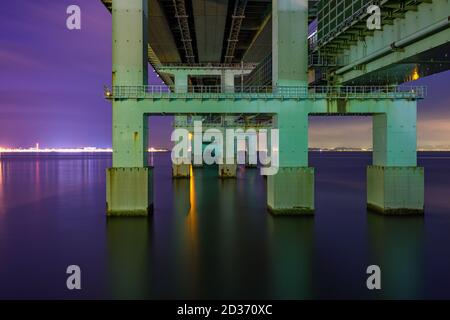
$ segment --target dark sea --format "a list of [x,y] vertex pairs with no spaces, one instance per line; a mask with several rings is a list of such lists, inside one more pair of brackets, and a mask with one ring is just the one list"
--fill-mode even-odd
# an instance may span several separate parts
[[[0,298],[127,299],[344,299],[417,299],[450,298],[450,152],[419,153],[419,164],[425,167],[426,181],[426,209],[424,217],[387,217],[366,211],[366,166],[371,163],[371,153],[353,153],[311,152],[310,165],[316,168],[316,212],[314,217],[274,217],[266,211],[266,182],[257,169],[239,168],[237,180],[218,180],[216,167],[194,168],[194,178],[187,180],[172,180],[170,153],[156,153],[151,157],[154,165],[154,214],[146,218],[107,218],[105,214],[105,169],[111,165],[111,156],[107,154],[0,154]],[[367,266],[380,265],[382,290],[370,291],[366,288]],[[77,264],[81,269],[81,290],[68,290],[66,286],[66,267]]]

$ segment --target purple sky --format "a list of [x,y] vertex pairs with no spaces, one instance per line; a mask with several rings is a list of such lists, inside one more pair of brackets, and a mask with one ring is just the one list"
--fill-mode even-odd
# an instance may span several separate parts
[[[103,99],[102,85],[111,83],[111,15],[98,0],[16,0],[1,2],[0,7],[0,146],[27,147],[39,142],[42,147],[69,147],[86,146],[111,147],[111,105]],[[428,85],[428,98],[419,103],[419,146],[441,145],[450,146],[450,71],[415,82],[421,85]],[[312,118],[310,128],[310,146],[337,146],[366,147],[371,146],[371,118]],[[150,139],[152,147],[169,147],[172,118],[157,117],[150,122],[151,132]],[[66,8],[73,3],[79,5],[82,11],[82,29],[71,31],[66,28]],[[159,83],[157,79],[150,79],[151,83]]]

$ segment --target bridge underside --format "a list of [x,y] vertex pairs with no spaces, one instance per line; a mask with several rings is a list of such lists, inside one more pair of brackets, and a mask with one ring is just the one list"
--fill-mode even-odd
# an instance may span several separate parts
[[[424,208],[423,198],[424,176],[423,169],[417,167],[416,132],[417,102],[425,94],[421,88],[401,89],[387,85],[375,87],[365,86],[360,87],[340,86],[308,87],[308,18],[311,14],[306,0],[244,1],[183,1],[112,0],[103,2],[111,3],[113,21],[113,88],[106,91],[106,97],[112,101],[113,119],[113,167],[107,170],[107,208],[109,215],[146,214],[154,207],[152,169],[147,164],[148,115],[175,115],[180,127],[188,127],[186,116],[200,117],[207,115],[212,119],[223,118],[220,129],[236,125],[235,121],[240,117],[265,119],[270,126],[279,130],[279,143],[271,142],[270,154],[278,159],[277,172],[267,177],[267,206],[272,213],[291,214],[313,213],[315,207],[314,194],[314,169],[308,165],[308,116],[313,115],[364,115],[373,117],[373,165],[367,168],[367,207],[386,213],[422,213]],[[342,79],[341,83],[367,75],[367,69],[358,67],[389,59],[389,55],[380,56],[369,62],[358,56],[366,54],[355,50],[355,66],[337,67],[331,71]],[[271,29],[268,48],[270,57],[259,57],[266,63],[253,67],[237,63],[247,59],[255,46],[265,47],[258,39],[267,39],[269,20]],[[171,85],[165,88],[147,85],[148,43],[152,63],[158,63],[158,70]],[[219,176],[234,177],[237,165],[219,163]],[[265,79],[270,75],[270,85],[244,84],[244,76],[260,75],[252,79]],[[174,176],[189,177],[190,167],[176,164],[174,168]],[[244,20],[243,8],[249,7],[245,14],[250,19]],[[384,43],[380,40],[371,50]],[[438,41],[442,35],[433,34]],[[210,32],[206,32],[205,26],[210,26]],[[380,71],[385,65],[371,71]]]

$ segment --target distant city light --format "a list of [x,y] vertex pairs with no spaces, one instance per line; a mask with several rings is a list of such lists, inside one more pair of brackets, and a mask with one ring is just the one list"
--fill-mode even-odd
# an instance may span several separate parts
[[412,77],[411,77],[413,81],[415,81],[419,79],[420,79],[420,75],[419,74],[418,69],[416,66],[413,71]]
[[[112,153],[112,148],[83,147],[75,148],[40,148],[38,143],[36,143],[35,147],[25,148],[0,147],[0,153]],[[147,152],[165,152],[169,150],[150,147]]]

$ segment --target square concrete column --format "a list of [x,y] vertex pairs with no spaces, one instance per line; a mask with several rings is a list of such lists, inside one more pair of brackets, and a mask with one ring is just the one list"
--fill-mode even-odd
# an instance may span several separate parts
[[[175,85],[175,92],[179,93],[183,93],[187,92],[188,88],[188,74],[182,71],[174,73]],[[190,165],[186,163],[176,164],[172,162],[172,177],[177,179],[188,178],[190,177]],[[185,115],[176,115],[174,118],[175,123],[174,124],[174,128],[181,128],[188,129],[188,117]]]
[[[198,130],[196,132],[195,128],[192,133],[192,155],[191,159],[193,159],[193,165],[195,168],[199,168],[203,167],[203,151],[204,149],[202,131]],[[202,121],[202,116],[192,116],[192,124],[193,124],[197,121]],[[196,141],[200,141],[197,145]]]
[[222,133],[224,138],[223,153],[223,164],[218,164],[218,174],[219,178],[224,179],[236,178],[237,174],[237,167],[238,169],[236,154],[236,138],[235,140],[234,147],[232,150],[227,149],[226,136],[227,132],[226,134],[227,126],[230,130],[229,124],[231,127],[234,122],[233,117],[225,116],[224,123],[224,127],[221,128]]
[[113,106],[113,167],[107,170],[107,209],[108,215],[141,215],[146,214],[153,208],[153,181],[152,168],[147,166],[147,138],[148,134],[147,119],[131,102],[125,102]]
[[[153,206],[153,180],[152,169],[147,164],[148,132],[147,118],[132,99],[121,99],[112,101],[113,168],[107,169],[106,176],[107,183],[106,192],[107,211],[108,215],[146,215]],[[148,60],[147,54],[148,36],[148,15],[147,0],[115,0],[112,4],[112,36],[113,44],[112,53],[113,85],[128,86],[142,86],[147,84]]]
[[[275,214],[297,214],[312,213],[314,209],[314,170],[308,167],[308,117],[307,106],[285,105],[275,118],[275,127],[279,129],[279,173],[267,177],[267,201],[269,210]],[[274,0],[272,4],[272,53],[273,85],[277,87],[288,86],[304,87],[308,85],[308,0]],[[272,141],[272,152],[274,147]]]
[[314,169],[308,167],[308,114],[306,110],[306,105],[303,110],[295,106],[292,107],[286,106],[286,109],[279,113],[274,119],[274,127],[279,129],[279,144],[278,149],[272,140],[270,153],[279,152],[279,169],[277,175],[269,175],[267,178],[267,202],[269,211],[275,214],[312,214],[314,211]]
[[424,212],[424,169],[417,166],[417,152],[416,123],[417,117],[416,112],[417,108],[416,101],[400,100],[385,102],[389,105],[386,113],[373,115],[373,165],[367,168],[367,204],[369,209],[388,214],[419,214]]
[[[221,76],[222,92],[229,93],[234,93],[235,90],[234,85],[235,85],[234,78],[235,72],[228,70],[224,70]],[[226,156],[224,159],[225,164],[219,164],[218,169],[218,174],[220,178],[225,179],[232,178],[236,178],[237,172],[237,163],[229,164],[226,163]],[[227,128],[235,127],[235,122],[236,116],[225,115],[223,118],[223,123],[224,127],[222,129],[224,136]],[[227,150],[223,151],[227,154]],[[224,144],[224,149],[227,147]],[[233,158],[236,160],[236,157]]]
[[147,0],[114,0],[112,3],[112,57],[113,85],[146,85],[148,82],[148,9]]
[[272,0],[272,53],[273,75],[273,86],[308,86],[308,0]]
[[234,80],[235,72],[234,72],[230,70],[223,70],[222,73],[221,78],[222,92],[229,93],[234,93],[235,91],[235,82]]
[[126,167],[114,168],[107,168],[107,193],[106,191],[107,213],[110,216],[137,216],[146,215],[153,211],[153,168],[149,167]]

